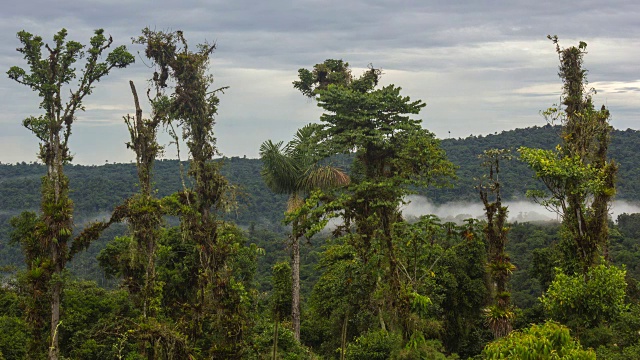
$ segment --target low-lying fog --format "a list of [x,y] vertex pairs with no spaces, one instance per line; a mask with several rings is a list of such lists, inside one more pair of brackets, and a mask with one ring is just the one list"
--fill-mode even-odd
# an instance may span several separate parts
[[[460,222],[465,219],[470,218],[484,219],[484,209],[481,202],[474,203],[464,202],[452,202],[439,205],[434,204],[425,197],[414,195],[406,197],[408,203],[402,207],[402,214],[407,217],[417,217],[428,214],[433,214],[439,217],[443,222],[450,221]],[[518,201],[512,202],[506,201],[502,203],[508,207],[509,213],[508,219],[512,222],[516,221],[520,222],[541,221],[560,221],[559,216],[536,203],[527,201]],[[609,211],[611,218],[615,221],[620,214],[625,213],[640,213],[640,205],[620,200],[614,201]]]
[[[460,224],[466,219],[471,218],[483,219],[485,218],[483,205],[479,202],[475,203],[465,202],[451,202],[440,205],[434,204],[425,197],[421,196],[413,195],[406,198],[407,204],[402,207],[402,212],[405,217],[418,217],[422,215],[433,214],[439,217],[443,223],[450,221]],[[513,202],[505,201],[504,204],[508,206],[509,214],[508,218],[510,222],[560,221],[558,215],[533,202],[525,201],[517,201]],[[640,213],[640,205],[638,204],[620,200],[613,203],[610,210],[610,216],[616,222],[618,215],[624,213]],[[112,214],[105,212],[81,219],[76,219],[76,224],[83,224],[92,221],[107,221]],[[340,218],[335,218],[330,220],[328,228],[331,229],[342,222]]]

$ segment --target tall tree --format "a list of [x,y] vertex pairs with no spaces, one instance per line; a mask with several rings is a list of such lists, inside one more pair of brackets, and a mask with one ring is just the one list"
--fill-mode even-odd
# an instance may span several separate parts
[[353,77],[348,64],[339,60],[327,60],[323,63],[315,65],[313,70],[299,69],[299,81],[294,82],[294,86],[307,96],[315,98],[324,111],[320,119],[322,123],[318,142],[326,155],[355,153],[355,159],[352,167],[351,182],[345,194],[328,206],[344,215],[344,224],[339,230],[344,232],[348,243],[353,246],[365,265],[372,259],[384,273],[372,284],[385,295],[379,302],[381,327],[386,326],[382,310],[386,312],[391,326],[398,325],[409,308],[411,294],[402,285],[400,272],[392,230],[394,224],[402,220],[400,206],[405,196],[413,192],[416,186],[425,186],[443,182],[454,175],[453,165],[447,161],[438,141],[432,133],[422,128],[420,120],[412,119],[426,104],[419,100],[415,101],[400,94],[401,88],[392,85],[376,88],[381,71],[371,67],[359,77]]
[[510,261],[510,257],[505,250],[509,228],[507,224],[508,207],[502,205],[502,198],[500,174],[500,161],[512,158],[507,149],[491,149],[486,151],[480,156],[483,160],[483,165],[488,168],[489,174],[477,187],[479,194],[484,206],[487,222],[484,230],[489,249],[489,261],[488,266],[492,282],[492,294],[494,298],[493,304],[486,309],[487,322],[495,338],[504,337],[511,332],[513,321],[515,317],[511,304],[511,295],[507,288],[508,282],[515,267]]
[[238,313],[245,289],[233,278],[234,270],[231,263],[232,255],[239,251],[238,235],[235,227],[222,221],[219,215],[235,206],[235,189],[220,172],[220,162],[213,162],[214,156],[219,155],[214,134],[215,118],[219,101],[217,94],[226,88],[212,89],[213,77],[208,73],[210,57],[215,49],[215,44],[199,44],[194,51],[190,49],[182,31],[168,32],[154,31],[146,28],[136,42],[146,46],[145,55],[157,65],[154,80],[158,87],[165,88],[172,84],[173,89],[165,108],[170,119],[170,125],[175,124],[182,128],[182,137],[188,147],[190,159],[188,175],[193,179],[193,187],[184,189],[174,196],[175,213],[180,216],[183,236],[195,244],[199,252],[200,269],[198,275],[198,286],[194,291],[192,319],[184,324],[189,327],[190,339],[200,339],[205,329],[203,324],[209,322],[210,334],[217,340],[207,345],[212,357],[230,358],[238,356],[243,335],[246,313]]
[[[260,148],[260,153],[263,164],[262,175],[268,187],[274,192],[289,195],[287,212],[292,212],[300,208],[312,190],[317,189],[326,189],[339,186],[346,186],[349,182],[349,177],[338,168],[321,164],[315,140],[320,127],[316,124],[308,124],[297,131],[294,139],[285,145],[281,142],[275,144],[270,140],[263,143]],[[298,226],[301,219],[294,219],[291,237],[292,261],[292,308],[291,313],[294,335],[296,340],[300,341],[300,247],[299,240],[302,235]]]
[[546,151],[541,149],[519,148],[520,156],[536,172],[536,176],[543,181],[550,193],[532,192],[533,196],[543,204],[557,211],[562,217],[568,251],[565,250],[568,270],[586,274],[589,268],[595,265],[601,255],[607,256],[608,232],[608,208],[615,193],[615,181],[618,165],[607,157],[612,128],[609,123],[610,113],[603,105],[600,110],[596,110],[593,104],[592,97],[594,90],[587,90],[586,70],[582,67],[587,44],[582,42],[576,47],[560,48],[557,36],[549,37],[555,45],[560,60],[559,75],[563,82],[562,105],[550,108],[544,114],[549,122],[558,121],[562,124],[561,143],[555,150]]
[[[105,76],[114,68],[123,68],[134,62],[134,57],[122,46],[117,47],[107,55],[105,61],[101,60],[102,55],[110,48],[113,42],[111,36],[107,39],[102,29],[96,30],[88,49],[78,42],[66,40],[67,31],[63,29],[53,36],[54,45],[45,44],[40,36],[35,36],[25,31],[18,32],[18,37],[23,46],[16,50],[23,55],[29,67],[27,71],[14,65],[8,72],[8,76],[17,82],[27,86],[38,93],[41,98],[40,107],[45,113],[37,117],[31,116],[23,121],[23,125],[35,134],[40,142],[39,157],[47,167],[47,174],[43,177],[42,190],[42,214],[35,232],[40,246],[48,249],[47,257],[39,266],[51,281],[50,291],[51,301],[51,311],[49,359],[59,359],[58,338],[58,327],[60,323],[60,307],[62,291],[61,275],[71,254],[68,249],[68,242],[72,239],[73,217],[73,205],[68,195],[69,189],[68,180],[64,173],[64,165],[73,159],[68,147],[68,143],[77,110],[84,110],[83,99],[92,92],[95,83]],[[77,88],[71,89],[68,101],[64,102],[63,87],[76,78],[80,79]],[[78,60],[85,58],[84,68],[78,74],[73,66]],[[82,241],[88,240],[83,236]],[[43,55],[43,46],[46,51]]]
[[[141,259],[134,263],[141,263],[144,274],[143,284],[139,303],[143,311],[143,317],[154,316],[157,309],[154,299],[157,292],[155,278],[155,255],[163,213],[160,202],[154,195],[152,188],[152,172],[155,159],[162,148],[157,141],[157,128],[165,117],[165,113],[156,110],[152,119],[144,119],[137,92],[134,83],[130,80],[130,85],[136,111],[135,117],[128,115],[123,118],[129,130],[131,141],[127,143],[127,147],[132,149],[136,155],[136,164],[139,181],[140,193],[127,200],[128,216],[131,232],[137,244],[136,257]],[[154,104],[161,103],[164,97],[158,93]]]

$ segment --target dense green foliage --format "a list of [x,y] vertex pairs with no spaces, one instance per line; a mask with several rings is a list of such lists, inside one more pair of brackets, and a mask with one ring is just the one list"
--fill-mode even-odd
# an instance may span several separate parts
[[[339,214],[343,222],[334,232],[335,241],[350,252],[351,275],[342,287],[343,294],[336,294],[339,304],[331,308],[323,307],[324,317],[339,319],[342,324],[340,341],[335,332],[327,335],[326,342],[340,342],[340,357],[345,358],[349,338],[379,329],[400,334],[403,346],[410,338],[425,340],[424,335],[430,324],[429,308],[432,303],[432,281],[424,273],[429,261],[420,255],[427,248],[428,240],[420,236],[411,237],[430,222],[429,218],[409,227],[402,217],[400,206],[406,196],[415,192],[414,188],[445,184],[454,176],[452,164],[447,160],[434,134],[421,127],[421,120],[414,118],[425,105],[421,100],[413,100],[401,93],[401,88],[394,85],[377,87],[380,71],[371,67],[358,77],[353,76],[348,64],[340,60],[327,60],[314,66],[313,71],[303,69],[299,70],[299,80],[293,83],[304,95],[314,98],[323,112],[316,141],[324,157],[352,154],[351,181],[340,189],[313,192],[303,207],[291,214],[297,218],[303,217],[307,235],[315,233],[323,227],[329,217],[335,217]],[[356,328],[348,326],[352,319],[358,319]],[[335,287],[327,276],[328,286]],[[360,304],[360,309],[352,308],[354,304]]]
[[553,359],[596,360],[596,354],[591,350],[584,350],[579,343],[573,340],[567,328],[554,322],[547,322],[542,325],[533,325],[528,329],[516,332],[487,346],[483,352],[484,359],[513,359],[517,360],[540,359]]
[[559,272],[545,294],[540,298],[545,310],[552,319],[574,326],[595,326],[606,321],[615,321],[625,309],[624,301],[626,285],[625,278],[625,271],[619,269],[614,266],[599,265],[588,270],[586,278],[581,275],[569,276],[563,273]]
[[[431,189],[422,193],[437,203],[444,203],[450,201],[474,201],[478,197],[473,190],[475,184],[474,179],[481,178],[483,172],[476,162],[471,161],[484,151],[492,148],[517,150],[520,146],[552,150],[560,143],[558,135],[561,130],[560,126],[545,125],[545,126],[504,131],[500,133],[455,139],[443,139],[441,145],[450,160],[459,167],[457,171],[458,179],[453,189]],[[639,166],[637,154],[640,150],[640,131],[631,129],[625,130],[613,130],[611,134],[611,144],[608,150],[609,157],[616,160],[619,166],[616,188],[616,199],[634,201],[640,199],[639,185],[633,179],[637,178]],[[544,185],[533,178],[534,172],[524,163],[514,160],[501,174],[503,196],[505,200],[525,199],[526,190],[544,190]]]
[[[286,206],[287,196],[276,194],[270,191],[260,177],[262,162],[258,159],[231,157],[218,160],[222,162],[221,173],[240,189],[238,210],[226,216],[246,228],[253,223],[256,230],[262,233],[260,247],[269,247],[266,257],[259,258],[262,274],[268,274],[271,265],[277,261],[272,257],[280,251],[280,259],[287,257],[282,240],[285,229],[281,222]],[[439,204],[449,201],[477,201],[476,183],[473,179],[482,178],[483,172],[478,161],[468,161],[474,159],[486,149],[499,147],[516,148],[521,144],[532,147],[553,148],[557,143],[557,127],[546,126],[507,131],[494,135],[469,137],[464,139],[443,139],[441,144],[448,157],[458,168],[456,172],[458,177],[453,188],[417,190]],[[88,220],[104,218],[113,208],[138,191],[135,164],[106,164],[98,166],[69,165],[66,169],[71,188],[70,196],[74,203],[76,223],[81,224]],[[46,172],[44,166],[34,163],[18,163],[14,164],[0,164],[0,266],[12,265],[20,267],[23,262],[19,249],[9,245],[9,219],[23,210],[38,210],[40,177]],[[640,151],[640,131],[629,130],[613,132],[610,156],[620,163],[619,175],[616,199],[635,201],[640,200],[640,187],[635,180],[639,175],[640,159],[634,154]],[[502,189],[504,200],[524,199],[526,190],[540,187],[533,178],[533,173],[520,161],[511,161],[501,172]],[[109,284],[93,259],[109,240],[124,233],[121,227],[115,227],[89,247],[88,253],[79,253],[69,266],[73,272],[95,280],[102,284]],[[178,160],[157,160],[153,171],[155,184],[160,198],[181,189]],[[627,270],[635,275],[640,275],[640,265],[627,261]],[[631,243],[635,239],[640,239],[640,234],[623,230],[624,238]],[[523,277],[515,284],[531,283],[532,277]],[[625,257],[638,252],[635,248],[629,247]],[[313,266],[302,259],[302,266],[312,270]],[[550,241],[538,242],[539,248],[548,245]],[[303,254],[310,247],[302,245]],[[520,236],[536,236],[530,233],[524,233]],[[302,290],[310,291],[303,282]],[[262,289],[269,289],[268,280]],[[273,245],[267,245],[270,240]]]
[[[271,266],[277,262],[289,258],[285,240],[284,228],[280,220],[286,209],[286,197],[271,193],[260,179],[261,162],[255,159],[227,158],[220,170],[243,189],[246,195],[240,198],[241,206],[232,217],[245,224],[249,243],[254,243],[265,250],[265,255],[258,257],[255,284],[260,292],[268,292],[271,288],[270,278]],[[537,299],[549,285],[555,276],[554,267],[559,265],[559,257],[554,255],[553,246],[559,242],[559,226],[552,223],[546,224],[512,223],[507,249],[516,268],[510,282],[513,303],[524,313],[514,326],[521,327],[544,316]],[[131,164],[107,164],[102,166],[69,166],[67,171],[72,185],[83,178],[83,184],[90,184],[71,191],[80,219],[85,212],[87,218],[97,210],[105,214],[109,208],[137,191],[135,167]],[[8,219],[21,209],[38,207],[29,196],[30,192],[37,191],[38,179],[45,170],[40,164],[1,164],[0,169],[3,173],[2,192],[7,195],[0,198],[8,207],[3,218],[5,223],[2,247],[4,265],[21,266],[22,258],[18,248],[8,244]],[[460,282],[453,277],[441,276],[439,281],[448,293],[448,301],[443,301],[441,313],[446,316],[447,326],[442,338],[448,349],[461,354],[478,353],[478,340],[489,338],[460,320],[466,318],[464,307],[469,314],[476,310],[459,296],[470,293],[462,288],[458,294],[452,285]],[[633,285],[640,274],[640,253],[636,245],[640,235],[640,218],[634,214],[624,214],[618,218],[618,226],[611,230],[610,254],[615,264],[627,266],[627,282]],[[305,319],[312,289],[320,274],[316,269],[324,237],[313,238],[312,242],[301,242],[301,286],[303,310],[302,339],[307,344],[321,343],[317,332],[309,333],[308,328],[322,329]],[[71,271],[112,289],[116,284],[115,280],[106,278],[95,260],[98,253],[112,238],[125,234],[125,226],[117,226],[106,231],[101,238],[90,246],[87,252],[79,253],[69,265]],[[554,127],[522,129],[484,137],[442,141],[443,147],[469,142],[482,147],[517,138],[525,139],[547,136],[549,145],[553,143]],[[162,160],[157,162],[154,172],[159,195],[167,195],[180,189],[178,161]],[[448,268],[465,277],[471,273],[463,267],[478,256],[471,253],[469,257],[459,256],[439,260],[438,265],[450,264]],[[510,194],[515,184],[526,183],[531,180],[510,180],[514,175],[513,168],[519,169],[522,165],[513,160],[501,171],[501,178],[505,183],[503,191]],[[636,143],[637,131],[628,130],[624,132],[614,132],[612,149],[625,149]],[[180,276],[176,268],[166,280],[167,284],[190,283],[185,279],[187,268],[183,268]],[[169,294],[180,294],[183,290],[170,286],[163,289]],[[335,327],[329,327],[326,331],[339,333],[342,323],[338,318]],[[458,185],[453,189],[429,190],[429,194],[441,194],[458,189]],[[281,326],[280,345],[285,346],[287,330]],[[263,337],[273,333],[273,323],[266,323]],[[458,172],[473,168],[469,162],[461,163]],[[272,341],[265,341],[263,352],[270,354]],[[167,259],[166,264],[174,264],[185,260]],[[457,152],[449,150],[447,156],[455,159]],[[476,163],[474,172],[481,176],[481,168]],[[483,317],[477,317],[474,323],[482,325]],[[616,139],[626,140],[616,147]],[[101,205],[93,205],[93,201],[101,199]],[[18,319],[12,318],[7,320],[17,324]],[[478,196],[470,189],[468,196]],[[622,161],[621,171],[624,175],[625,166]],[[326,351],[330,353],[335,349],[330,346]],[[626,161],[633,161],[634,157],[626,157]],[[484,272],[480,264],[477,271]],[[625,353],[632,351],[627,345]],[[623,174],[619,182],[625,182]],[[475,185],[469,181],[469,188]]]

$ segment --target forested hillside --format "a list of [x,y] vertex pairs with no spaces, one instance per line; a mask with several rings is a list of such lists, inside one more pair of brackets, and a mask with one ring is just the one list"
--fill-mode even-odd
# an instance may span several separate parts
[[[428,197],[432,202],[440,204],[452,201],[478,201],[477,193],[474,188],[483,174],[478,157],[485,150],[493,148],[506,148],[515,152],[520,146],[548,149],[554,148],[558,143],[559,127],[545,126],[512,130],[486,136],[472,136],[462,139],[442,139],[441,145],[447,157],[457,168],[452,188],[417,189],[419,193]],[[136,169],[134,164],[106,164],[97,166],[70,165],[67,170],[71,185],[71,195],[78,218],[82,220],[106,215],[116,206],[137,191],[136,180]],[[260,159],[232,157],[215,160],[222,162],[221,173],[240,189],[239,208],[228,216],[233,220],[246,226],[253,222],[269,227],[279,228],[286,205],[286,196],[275,194],[267,188],[260,175],[262,164]],[[6,218],[25,210],[38,210],[40,200],[39,189],[45,170],[43,165],[22,163],[12,164],[0,164],[0,211],[3,221],[3,239],[6,239]],[[640,130],[613,130],[609,155],[619,166],[616,198],[631,201],[640,201],[640,185],[636,180],[640,175]],[[502,179],[505,200],[524,199],[526,191],[532,189],[542,189],[543,185],[535,179],[533,171],[516,158],[503,166]],[[159,196],[165,196],[182,189],[178,160],[159,160],[154,170],[155,184]],[[341,160],[340,164],[348,164],[348,160]]]
[[[441,203],[464,200],[469,201],[477,201],[477,192],[473,189],[477,184],[476,180],[483,175],[478,156],[485,150],[493,148],[500,149],[510,149],[514,152],[522,146],[533,148],[552,149],[559,144],[560,126],[546,126],[512,130],[485,136],[472,136],[462,139],[443,139],[441,145],[450,160],[459,167],[457,171],[457,181],[452,189],[431,189],[423,194],[429,196],[435,203]],[[611,135],[611,144],[609,150],[609,157],[619,164],[616,198],[632,201],[640,201],[640,185],[636,180],[640,174],[640,131],[629,129],[625,130],[614,130]],[[536,189],[543,189],[543,184],[534,178],[534,172],[524,163],[516,158],[512,161],[504,164],[501,179],[503,183],[503,194],[506,199],[524,199],[527,190]]]
[[[108,164],[97,166],[69,165],[67,171],[71,185],[71,197],[80,218],[93,217],[108,214],[118,205],[137,191],[135,164]],[[223,163],[222,172],[231,182],[239,187],[241,205],[237,212],[229,216],[237,217],[237,221],[247,225],[250,221],[265,222],[281,218],[286,197],[274,194],[267,189],[260,176],[261,162],[257,159],[246,159],[234,157],[217,160]],[[3,213],[18,212],[25,210],[35,210],[39,208],[40,197],[38,193],[42,177],[46,170],[44,165],[19,163],[17,164],[0,164],[0,209]],[[155,185],[159,196],[166,196],[182,189],[178,160],[161,160],[156,162],[154,171]],[[189,163],[184,163],[187,172]],[[186,179],[189,187],[191,179]]]

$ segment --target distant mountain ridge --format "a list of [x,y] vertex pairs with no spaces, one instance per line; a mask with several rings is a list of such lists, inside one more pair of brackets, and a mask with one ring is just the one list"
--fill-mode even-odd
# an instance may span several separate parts
[[[553,149],[560,141],[559,134],[562,129],[558,126],[545,126],[511,130],[485,136],[472,136],[462,139],[446,139],[441,142],[442,147],[447,153],[449,160],[460,167],[457,172],[458,178],[453,189],[429,190],[422,194],[428,196],[434,203],[442,203],[461,200],[468,201],[480,201],[474,187],[478,183],[474,179],[480,178],[485,171],[481,166],[478,157],[484,150],[494,148],[502,148],[511,149],[516,157],[518,148],[522,146],[534,148]],[[623,130],[614,130],[611,137],[611,144],[609,150],[609,157],[619,164],[616,200],[640,201],[640,142],[640,131],[631,129]],[[527,190],[532,189],[544,189],[543,183],[533,178],[534,173],[522,161],[515,160],[501,164],[501,174],[503,197],[508,200],[516,200],[523,199]]]
[[[462,139],[441,139],[441,145],[450,161],[459,166],[453,188],[435,189],[418,189],[419,194],[424,195],[437,204],[453,201],[479,201],[474,187],[484,172],[477,155],[490,148],[511,148],[514,152],[521,146],[551,149],[558,144],[560,127],[545,126],[512,130],[485,136],[472,136]],[[106,164],[98,166],[68,165],[66,170],[70,183],[77,218],[92,217],[98,214],[107,214],[125,199],[137,191],[135,164]],[[241,224],[256,222],[279,226],[286,207],[286,196],[273,194],[263,183],[260,174],[262,164],[260,160],[234,157],[217,160],[225,162],[222,171],[232,184],[238,185],[241,192],[238,212],[229,215],[231,219]],[[46,169],[42,165],[21,163],[17,164],[0,164],[0,228],[7,222],[9,217],[24,210],[37,210],[40,202],[40,180]],[[630,201],[640,201],[640,159],[640,131],[628,129],[624,131],[614,130],[609,156],[620,164],[616,198]],[[502,165],[503,197],[508,200],[523,199],[527,189],[542,189],[542,184],[533,177],[533,172],[517,159]],[[164,196],[181,189],[178,160],[158,160],[155,165],[154,175],[158,196]],[[6,235],[0,229],[0,236]],[[341,164],[349,160],[341,159]]]

